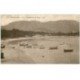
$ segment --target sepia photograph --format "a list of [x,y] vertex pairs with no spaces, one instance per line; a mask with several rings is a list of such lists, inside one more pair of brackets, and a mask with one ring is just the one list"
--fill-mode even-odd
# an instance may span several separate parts
[[69,15],[59,14],[34,14],[14,15],[10,14],[12,15],[1,15],[1,63],[4,64],[79,64],[79,17],[80,17],[79,15],[75,15],[67,14]]

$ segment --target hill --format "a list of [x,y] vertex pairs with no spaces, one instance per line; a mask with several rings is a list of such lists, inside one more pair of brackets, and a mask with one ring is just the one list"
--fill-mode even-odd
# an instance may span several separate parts
[[2,26],[2,29],[10,30],[15,29],[23,31],[27,31],[40,32],[46,32],[51,33],[55,32],[55,33],[59,32],[64,33],[77,32],[79,32],[79,22],[72,20],[61,20],[57,21],[50,21],[46,22],[32,21],[19,21],[13,22],[5,26]]

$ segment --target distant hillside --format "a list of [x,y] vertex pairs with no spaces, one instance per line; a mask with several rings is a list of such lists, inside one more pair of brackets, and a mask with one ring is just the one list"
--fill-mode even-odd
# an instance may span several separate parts
[[53,33],[59,33],[57,32],[66,33],[72,33],[70,32],[74,33],[79,32],[79,22],[72,20],[61,20],[57,21],[50,21],[46,22],[32,21],[21,21],[13,22],[5,26],[2,26],[2,29],[10,30],[15,29],[22,31],[26,31],[39,32]]
[[11,30],[7,30],[1,29],[1,37],[2,39],[9,38],[15,38],[28,36],[31,37],[31,36],[40,35],[45,36],[43,35],[54,36],[79,36],[79,32],[71,33],[73,32],[69,33],[60,33],[62,32],[53,33],[49,32],[51,33],[45,32],[41,32],[27,31],[22,31],[15,29]]

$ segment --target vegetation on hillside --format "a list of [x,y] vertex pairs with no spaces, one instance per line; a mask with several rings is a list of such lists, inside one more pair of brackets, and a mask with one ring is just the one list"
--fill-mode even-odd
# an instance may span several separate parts
[[58,33],[52,32],[54,33],[50,32],[52,33],[48,32],[50,33],[46,32],[41,32],[27,31],[23,31],[16,29],[9,30],[1,29],[1,36],[2,40],[4,38],[15,38],[20,37],[31,36],[38,35],[36,34],[40,35],[45,36],[43,35],[54,36],[79,36],[79,32],[77,32],[73,33],[73,32],[68,33],[56,32]]

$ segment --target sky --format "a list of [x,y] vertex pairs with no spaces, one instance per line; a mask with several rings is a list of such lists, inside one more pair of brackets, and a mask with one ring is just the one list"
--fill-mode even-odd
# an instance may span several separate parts
[[74,20],[79,21],[79,17],[80,17],[79,15],[71,15],[67,14],[69,15],[64,15],[63,13],[63,15],[49,14],[28,14],[26,15],[2,15],[1,18],[1,25],[3,26],[15,21],[24,21],[22,20],[27,21],[39,21],[44,22],[51,21],[64,20]]

